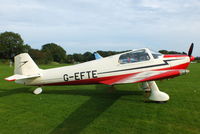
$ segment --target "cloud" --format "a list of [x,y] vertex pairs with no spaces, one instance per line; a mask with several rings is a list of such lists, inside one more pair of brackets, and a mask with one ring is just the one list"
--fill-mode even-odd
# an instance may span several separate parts
[[19,32],[27,43],[33,47],[38,48],[45,43],[52,42],[58,43],[64,47],[71,53],[76,52],[82,52],[90,50],[102,49],[120,50],[128,49],[132,49],[139,46],[152,48],[156,50],[163,49],[162,48],[180,51],[186,51],[189,43],[194,41],[198,43],[200,41],[199,37],[200,25],[200,2],[197,0],[170,0],[166,1],[158,0],[108,0],[104,1],[94,0],[67,0],[69,1],[61,0],[56,1],[44,0],[45,1],[33,0],[26,1],[24,0],[16,0],[4,1],[2,0],[0,7],[0,32],[9,31]]

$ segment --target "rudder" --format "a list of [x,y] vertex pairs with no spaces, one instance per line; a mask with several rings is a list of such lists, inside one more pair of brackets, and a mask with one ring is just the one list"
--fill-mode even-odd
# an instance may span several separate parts
[[29,55],[28,53],[24,53],[20,54],[16,56],[15,55],[14,62],[15,65],[14,74],[25,75],[32,75],[39,74],[40,71],[38,70],[40,70],[36,64]]

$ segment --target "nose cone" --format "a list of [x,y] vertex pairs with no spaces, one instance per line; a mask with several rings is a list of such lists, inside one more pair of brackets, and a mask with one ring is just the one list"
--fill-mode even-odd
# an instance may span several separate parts
[[190,61],[194,61],[195,59],[195,57],[194,56],[190,56]]

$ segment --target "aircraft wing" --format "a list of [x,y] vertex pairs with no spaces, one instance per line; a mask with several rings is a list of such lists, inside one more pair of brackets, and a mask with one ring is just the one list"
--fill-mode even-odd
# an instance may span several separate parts
[[175,77],[180,75],[185,74],[189,72],[189,70],[179,69],[175,69],[173,70],[169,70],[153,71],[146,71],[132,74],[126,75],[123,76],[123,75],[115,77],[115,78],[109,80],[101,81],[100,83],[106,84],[109,85],[119,84],[130,83],[135,83],[147,81],[151,81],[165,79]]
[[42,76],[40,74],[32,75],[22,75],[16,74],[14,75],[13,75],[9,77],[5,78],[5,80],[10,81],[20,80],[25,79],[34,78]]

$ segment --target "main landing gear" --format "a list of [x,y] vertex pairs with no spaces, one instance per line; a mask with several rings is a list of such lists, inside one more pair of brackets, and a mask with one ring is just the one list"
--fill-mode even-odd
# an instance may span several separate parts
[[141,88],[146,92],[150,92],[151,90],[149,86],[148,82],[142,82]]
[[42,89],[43,88],[39,87],[37,88],[32,92],[36,95],[37,95],[41,93],[42,93]]
[[165,102],[169,100],[169,96],[168,94],[161,91],[159,89],[155,81],[150,81],[148,82],[144,82],[142,83],[142,87],[147,93],[147,91],[151,91],[149,98],[149,100],[157,102]]

